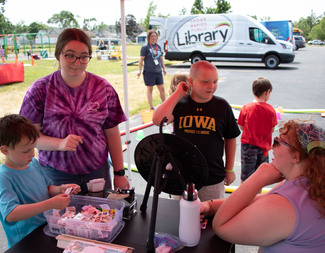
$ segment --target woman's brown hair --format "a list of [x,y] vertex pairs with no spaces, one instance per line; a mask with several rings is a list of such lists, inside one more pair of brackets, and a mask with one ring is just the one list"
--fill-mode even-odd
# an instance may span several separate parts
[[92,54],[92,49],[91,40],[89,36],[83,31],[79,29],[73,28],[67,28],[69,29],[65,29],[58,37],[56,45],[55,54],[56,59],[59,60],[59,57],[64,47],[71,41],[79,41],[87,45],[90,57]]

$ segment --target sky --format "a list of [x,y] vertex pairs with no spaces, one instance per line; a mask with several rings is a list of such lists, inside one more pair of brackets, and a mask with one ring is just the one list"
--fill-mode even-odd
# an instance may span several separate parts
[[[19,22],[24,21],[25,26],[33,22],[40,22],[46,25],[48,19],[54,14],[60,13],[63,10],[72,12],[81,25],[83,18],[96,18],[99,23],[104,22],[105,24],[112,25],[121,18],[121,4],[120,0],[97,0],[93,1],[79,0],[55,0],[51,1],[37,0],[8,0],[4,6],[5,10],[4,15],[9,21],[15,25]],[[247,15],[256,15],[258,19],[265,17],[269,17],[273,20],[287,20],[298,21],[301,17],[305,18],[310,15],[312,10],[317,17],[325,13],[325,0],[310,0],[301,2],[296,0],[227,0],[231,5],[231,9],[233,13]],[[148,10],[149,4],[152,1],[157,7],[155,14],[169,15],[178,15],[184,7],[189,15],[194,0],[124,0],[125,11],[125,15],[130,14],[134,15],[138,23],[145,18]],[[214,0],[203,0],[204,7],[208,7],[215,6]]]

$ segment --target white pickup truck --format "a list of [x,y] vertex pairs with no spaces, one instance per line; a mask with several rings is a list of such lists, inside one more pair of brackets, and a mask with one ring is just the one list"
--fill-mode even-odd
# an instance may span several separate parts
[[319,40],[314,40],[312,41],[308,41],[308,45],[324,45],[324,42]]

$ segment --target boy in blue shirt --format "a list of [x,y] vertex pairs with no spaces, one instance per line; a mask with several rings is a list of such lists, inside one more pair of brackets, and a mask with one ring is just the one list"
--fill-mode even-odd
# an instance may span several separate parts
[[74,194],[80,192],[80,187],[75,184],[68,184],[59,186],[51,185],[54,183],[43,172],[39,163],[34,157],[34,151],[39,134],[35,126],[27,119],[20,115],[12,114],[0,118],[0,150],[5,156],[5,160],[0,166],[0,219],[6,234],[9,248],[15,244],[38,227],[46,222],[43,212],[50,209],[63,209],[69,204],[70,200],[69,194],[64,193],[66,189],[72,187]]

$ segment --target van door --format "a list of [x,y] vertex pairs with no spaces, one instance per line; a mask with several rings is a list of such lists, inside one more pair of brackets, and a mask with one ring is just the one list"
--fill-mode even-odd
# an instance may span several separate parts
[[245,48],[246,52],[251,55],[248,57],[254,58],[258,58],[262,60],[263,57],[266,52],[270,50],[270,45],[276,45],[274,41],[266,34],[260,29],[255,27],[249,27],[249,38],[246,44]]

